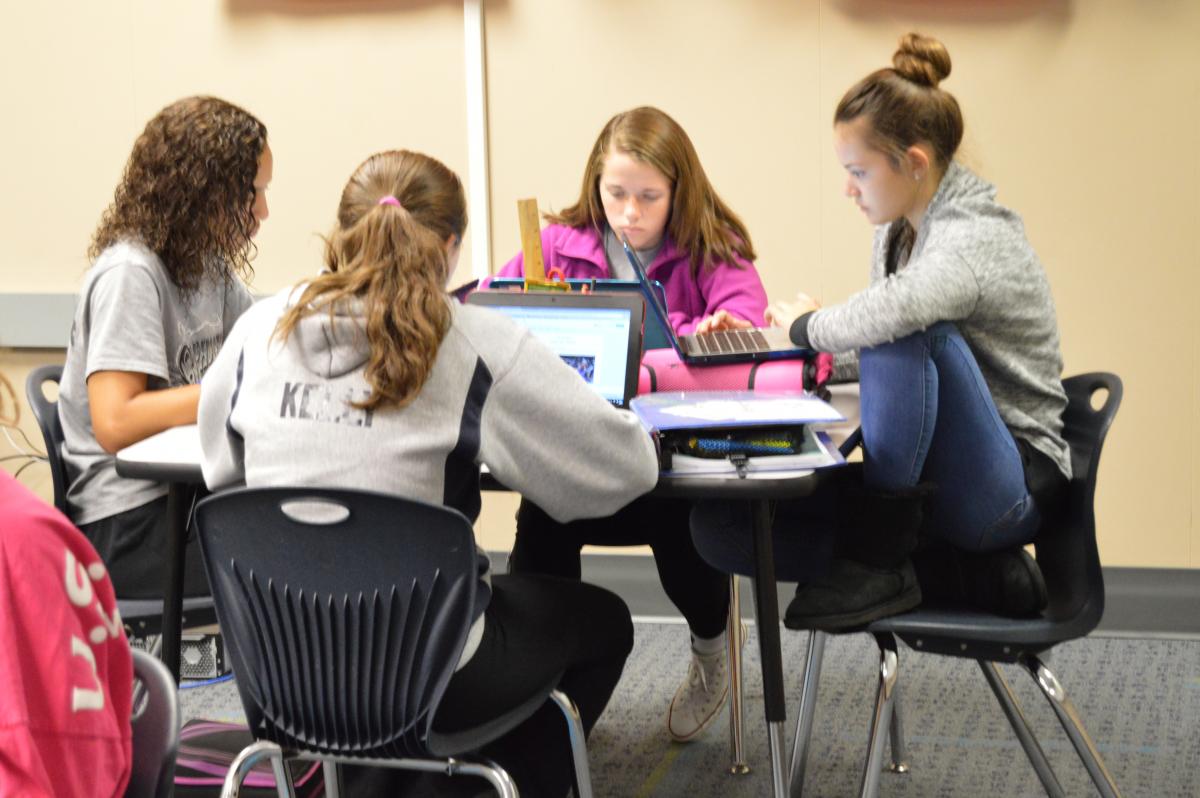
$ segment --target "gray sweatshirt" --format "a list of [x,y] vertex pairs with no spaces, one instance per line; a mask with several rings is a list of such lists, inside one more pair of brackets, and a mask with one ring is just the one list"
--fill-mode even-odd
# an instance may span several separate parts
[[[370,395],[363,373],[368,353],[358,303],[347,303],[331,320],[327,311],[308,316],[284,342],[270,338],[293,293],[291,288],[256,304],[240,318],[202,381],[199,420],[205,482],[214,491],[231,485],[344,487],[380,491],[455,507],[473,521],[480,509],[479,466],[484,463],[502,484],[528,497],[558,521],[609,515],[654,486],[659,472],[652,442],[633,413],[615,409],[580,379],[577,373],[517,323],[491,310],[451,303],[453,320],[421,393],[406,407],[363,411],[349,404]],[[476,623],[462,661],[472,655],[482,634],[482,618]]]
[[891,277],[885,274],[889,224],[876,229],[869,287],[841,304],[819,310],[807,318],[807,341],[818,350],[839,353],[838,377],[856,375],[856,350],[905,337],[940,321],[953,321],[973,352],[1000,415],[1011,432],[1051,458],[1066,477],[1071,475],[1070,453],[1062,434],[1062,412],[1067,402],[1061,382],[1062,360],[1055,308],[1045,271],[1028,241],[1019,215],[995,202],[996,188],[956,162],[950,165],[926,211],[908,259]]

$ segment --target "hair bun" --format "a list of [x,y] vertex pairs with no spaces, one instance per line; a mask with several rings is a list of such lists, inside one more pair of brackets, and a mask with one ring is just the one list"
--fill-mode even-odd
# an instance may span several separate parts
[[919,85],[935,88],[951,73],[951,61],[948,51],[942,43],[936,39],[916,33],[909,33],[901,38],[899,48],[893,56],[893,68],[901,77]]

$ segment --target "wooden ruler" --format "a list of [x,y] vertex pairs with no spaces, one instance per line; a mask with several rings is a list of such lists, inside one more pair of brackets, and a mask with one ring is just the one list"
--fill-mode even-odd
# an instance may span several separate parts
[[543,255],[540,237],[540,223],[536,198],[517,200],[524,265],[524,275],[528,283],[546,283]]

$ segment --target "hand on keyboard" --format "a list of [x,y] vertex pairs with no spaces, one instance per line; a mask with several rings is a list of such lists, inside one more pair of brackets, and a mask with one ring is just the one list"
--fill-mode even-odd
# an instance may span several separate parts
[[771,304],[767,309],[765,314],[767,322],[772,325],[788,329],[795,320],[806,313],[820,308],[820,303],[806,294],[799,292],[795,301],[779,300]]
[[715,313],[701,320],[695,328],[695,334],[700,335],[720,331],[728,330],[747,329],[753,327],[752,323],[735,316],[724,310],[719,310]]

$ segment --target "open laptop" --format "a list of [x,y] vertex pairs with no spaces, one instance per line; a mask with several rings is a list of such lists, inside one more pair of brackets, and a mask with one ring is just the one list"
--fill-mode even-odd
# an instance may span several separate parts
[[627,408],[637,389],[642,347],[642,327],[645,305],[639,293],[485,291],[472,292],[466,299],[469,304],[489,307],[504,313],[530,330],[537,338],[576,370],[585,381],[614,406]]
[[787,330],[779,327],[764,327],[679,336],[671,326],[666,306],[656,291],[652,290],[645,268],[625,236],[621,235],[623,248],[641,285],[651,311],[665,329],[670,343],[685,363],[708,364],[748,362],[778,359],[810,357],[814,354],[812,350],[799,347],[791,341]]
[[[620,293],[632,291],[640,294],[643,290],[641,282],[637,280],[566,278],[571,291],[582,291]],[[666,331],[653,313],[645,319],[642,346],[644,350],[672,347]],[[524,277],[493,277],[488,285],[488,289],[524,290]],[[654,290],[659,293],[660,297],[664,295],[662,285],[657,281],[651,281]]]

